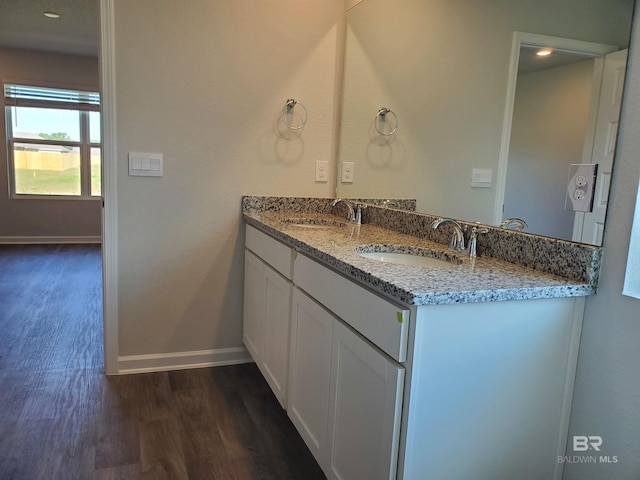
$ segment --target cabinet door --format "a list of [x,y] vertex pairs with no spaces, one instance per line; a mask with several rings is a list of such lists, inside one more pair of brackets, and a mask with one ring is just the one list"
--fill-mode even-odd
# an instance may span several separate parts
[[263,342],[264,334],[264,316],[265,298],[264,275],[264,265],[260,259],[246,249],[245,252],[244,304],[243,319],[243,342],[255,362],[258,363],[262,357]]
[[262,360],[259,365],[262,372],[281,405],[286,409],[286,396],[288,377],[290,320],[292,292],[292,284],[278,273],[264,264],[264,281],[265,295],[264,318],[264,339]]
[[326,441],[328,410],[329,382],[330,377],[332,332],[334,318],[320,306],[296,288],[293,293],[289,383],[288,402],[288,414],[295,426],[319,464],[323,464],[323,457],[326,451]]
[[330,479],[351,480],[371,480],[396,479],[404,374],[404,369],[379,352],[341,323],[336,321],[333,328],[333,337],[328,436],[328,448],[325,472]]

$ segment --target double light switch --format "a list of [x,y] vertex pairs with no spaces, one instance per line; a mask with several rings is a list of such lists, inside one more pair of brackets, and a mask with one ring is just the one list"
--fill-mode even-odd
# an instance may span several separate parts
[[129,176],[148,176],[159,177],[163,176],[163,153],[158,153],[129,152],[128,159],[129,157]]

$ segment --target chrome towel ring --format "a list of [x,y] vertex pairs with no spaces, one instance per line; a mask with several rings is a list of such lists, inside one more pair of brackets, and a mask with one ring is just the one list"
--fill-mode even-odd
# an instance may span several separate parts
[[[292,130],[299,130],[303,128],[307,123],[308,115],[307,111],[303,104],[294,99],[288,99],[282,109],[281,114],[281,120],[284,125],[288,128]],[[289,122],[287,118],[293,111],[296,105],[300,106],[304,114],[303,118],[298,125],[293,125]]]
[[[381,135],[386,136],[390,136],[394,135],[397,131],[398,126],[398,122],[396,114],[390,109],[386,107],[383,107],[379,109],[374,120],[375,130]],[[390,131],[385,131],[384,128],[380,129],[379,123],[382,122],[386,123],[389,114],[393,116],[393,126]]]

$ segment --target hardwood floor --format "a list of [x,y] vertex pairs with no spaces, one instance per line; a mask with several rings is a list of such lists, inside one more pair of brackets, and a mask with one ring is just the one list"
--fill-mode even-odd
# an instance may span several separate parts
[[104,376],[102,363],[101,260],[99,246],[0,246],[0,480],[65,479],[222,479],[226,480],[275,479],[313,480],[326,478],[274,397],[254,364],[123,376]]

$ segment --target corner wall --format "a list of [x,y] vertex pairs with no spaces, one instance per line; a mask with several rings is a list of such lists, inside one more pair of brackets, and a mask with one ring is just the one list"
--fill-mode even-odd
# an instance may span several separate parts
[[[637,132],[640,120],[640,6],[636,3],[635,14],[620,129],[615,161],[604,242],[603,264],[597,296],[587,298],[567,450],[566,456],[594,455],[617,456],[617,463],[577,463],[565,465],[564,480],[638,480],[640,474],[640,300],[621,295],[626,266],[629,241],[640,168],[640,137]],[[596,435],[602,437],[603,443],[600,452],[574,452],[571,440],[574,435]]]
[[[117,117],[118,278],[119,343],[122,368],[136,369],[163,363],[201,363],[240,360],[244,356],[241,338],[242,321],[244,228],[241,218],[241,195],[333,196],[334,175],[325,183],[314,182],[315,160],[334,160],[336,69],[341,58],[340,40],[343,33],[344,1],[303,2],[298,0],[235,2],[190,1],[188,8],[172,0],[115,0],[115,52]],[[128,151],[163,152],[165,176],[158,178],[127,176]],[[289,97],[299,100],[308,110],[308,124],[296,134],[279,123],[280,111]]]

